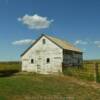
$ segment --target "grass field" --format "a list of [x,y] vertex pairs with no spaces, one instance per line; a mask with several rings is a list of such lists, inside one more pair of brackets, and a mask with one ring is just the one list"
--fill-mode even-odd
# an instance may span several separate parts
[[0,62],[0,76],[9,76],[15,73],[20,71],[21,69],[21,63],[19,62]]
[[[10,72],[14,71],[14,74],[8,75],[3,76],[5,77],[0,77],[0,100],[54,100],[52,99],[57,100],[100,100],[100,84],[95,82],[94,83],[93,75],[94,75],[91,69],[91,65],[84,66],[87,68],[81,69],[75,69],[77,68],[71,69],[71,68],[67,70],[67,72],[65,76],[61,75],[63,76],[42,75],[34,73],[31,73],[19,72],[21,68],[21,63],[17,62],[3,63],[4,62],[0,63],[0,72],[6,72],[2,70],[5,70],[9,72],[10,69],[11,71]],[[18,71],[15,71],[16,69]],[[62,99],[59,98],[62,97]],[[83,73],[85,74],[82,74]]]
[[[77,80],[76,78],[65,76],[50,76],[40,75],[32,73],[19,73],[13,76],[2,78],[1,76],[0,81],[0,100],[33,100],[35,96],[36,97],[43,96],[55,97],[60,96],[65,97],[69,97],[73,98],[71,100],[99,100],[100,98],[100,85],[96,83],[86,82],[87,81]],[[62,99],[64,100],[68,100],[70,99]],[[36,99],[39,100],[41,99]],[[59,100],[58,98],[57,100]]]
[[21,68],[21,62],[0,62],[0,71],[5,70],[20,70]]

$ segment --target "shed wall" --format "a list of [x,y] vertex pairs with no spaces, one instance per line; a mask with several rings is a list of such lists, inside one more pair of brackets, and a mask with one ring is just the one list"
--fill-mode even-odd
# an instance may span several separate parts
[[[28,52],[23,56],[22,56],[21,60],[22,58],[22,71],[36,72],[45,74],[52,73],[62,72],[62,68],[63,56],[63,50],[55,44],[45,37],[43,36]],[[48,57],[50,60],[50,61],[48,64],[47,61]],[[34,63],[31,63],[31,59],[35,60],[34,61]],[[43,39],[45,39],[45,44],[43,44]]]

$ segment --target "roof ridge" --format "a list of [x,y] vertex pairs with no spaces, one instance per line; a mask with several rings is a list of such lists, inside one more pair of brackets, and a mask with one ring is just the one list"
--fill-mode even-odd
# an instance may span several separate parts
[[49,35],[47,35],[43,34],[46,36],[50,36],[50,37],[58,39],[65,42],[70,43],[68,44],[75,46],[72,44],[67,40],[59,39],[61,38]]

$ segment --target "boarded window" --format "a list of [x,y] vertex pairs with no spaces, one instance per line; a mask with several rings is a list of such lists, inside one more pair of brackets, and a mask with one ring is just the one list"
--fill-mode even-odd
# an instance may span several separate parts
[[44,45],[46,42],[46,40],[44,39],[42,41]]
[[47,58],[46,62],[49,63],[50,63],[50,58]]
[[34,59],[31,59],[31,64],[33,64],[34,63]]

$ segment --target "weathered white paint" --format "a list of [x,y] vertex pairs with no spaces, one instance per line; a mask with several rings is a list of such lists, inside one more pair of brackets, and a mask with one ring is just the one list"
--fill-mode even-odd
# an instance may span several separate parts
[[[34,72],[44,74],[60,73],[62,73],[62,67],[63,63],[65,65],[73,65],[73,64],[77,66],[77,65],[81,65],[82,61],[83,61],[82,57],[82,53],[78,52],[76,52],[68,50],[63,50],[63,48],[61,48],[53,42],[46,37],[47,36],[43,36],[31,47],[33,48],[31,48],[21,57],[22,63],[22,71]],[[47,58],[49,58],[50,59],[50,63],[47,63]],[[35,60],[34,61],[34,63],[31,63],[31,59]],[[45,39],[45,44],[43,44],[43,39]]]
[[[44,74],[55,73],[62,72],[62,68],[63,56],[63,50],[51,41],[44,36],[43,36],[27,53],[26,52],[24,56],[22,56],[21,60],[22,58],[22,71],[35,72]],[[50,58],[50,63],[47,63],[46,60],[48,58]],[[31,59],[34,59],[34,63],[32,65],[31,63]],[[43,43],[43,39],[45,39],[46,43],[44,45]]]

